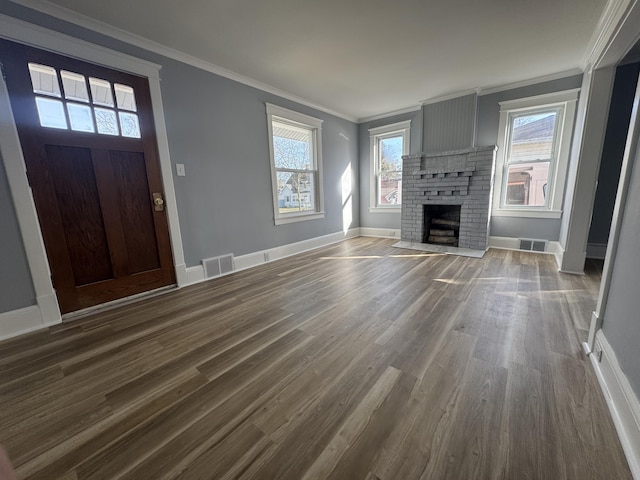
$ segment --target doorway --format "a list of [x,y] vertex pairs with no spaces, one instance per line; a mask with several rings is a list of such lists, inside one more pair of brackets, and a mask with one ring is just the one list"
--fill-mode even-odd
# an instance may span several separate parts
[[145,78],[117,71],[3,40],[0,45],[8,89],[57,298],[62,314],[174,284],[175,276],[148,82]]

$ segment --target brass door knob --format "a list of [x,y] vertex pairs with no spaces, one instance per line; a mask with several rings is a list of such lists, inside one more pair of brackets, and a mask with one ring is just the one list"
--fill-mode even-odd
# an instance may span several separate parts
[[155,211],[163,211],[164,209],[164,200],[161,193],[152,193],[154,208]]

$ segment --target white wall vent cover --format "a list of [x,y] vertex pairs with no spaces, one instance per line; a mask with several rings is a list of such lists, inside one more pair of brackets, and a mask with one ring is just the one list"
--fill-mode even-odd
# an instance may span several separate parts
[[201,260],[204,270],[204,278],[212,278],[234,271],[234,263],[233,254],[230,254]]
[[548,241],[539,239],[525,239],[521,238],[519,241],[519,250],[531,251],[544,252],[548,249],[547,248]]

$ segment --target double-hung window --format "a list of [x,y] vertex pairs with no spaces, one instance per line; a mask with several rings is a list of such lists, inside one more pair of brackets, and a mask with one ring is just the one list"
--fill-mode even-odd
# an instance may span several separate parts
[[400,212],[402,200],[402,156],[409,153],[410,120],[398,123],[370,129],[371,174],[370,199],[370,212]]
[[281,224],[324,217],[323,207],[321,156],[321,130],[322,120],[267,103],[267,109],[275,224]]
[[574,90],[513,101],[502,102],[498,144],[499,148],[494,197],[493,215],[556,218],[560,216],[577,96],[578,92]]

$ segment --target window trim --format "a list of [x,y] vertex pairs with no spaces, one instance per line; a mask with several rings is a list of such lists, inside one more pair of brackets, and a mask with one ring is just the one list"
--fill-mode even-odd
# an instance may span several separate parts
[[403,138],[403,144],[402,155],[408,155],[410,152],[410,136],[411,120],[399,122],[369,129],[370,139],[370,202],[369,213],[401,213],[402,200],[400,205],[390,206],[386,206],[378,205],[378,191],[377,193],[378,184],[377,180],[378,176],[378,166],[379,162],[378,153],[378,139],[386,137],[394,136],[399,133]]
[[[563,202],[572,136],[575,121],[576,107],[580,89],[572,89],[548,94],[514,100],[499,102],[500,108],[500,117],[497,142],[498,150],[496,162],[492,208],[492,215],[510,217],[543,218],[561,218]],[[550,197],[546,206],[504,206],[503,201],[505,193],[505,171],[507,163],[510,117],[514,113],[534,113],[541,110],[558,108],[562,107],[562,118],[558,117],[555,157],[550,166]]]
[[[274,218],[275,225],[287,224],[297,222],[325,218],[322,171],[322,126],[323,120],[272,104],[266,103],[268,137],[271,175]],[[273,141],[273,118],[289,123],[293,126],[300,126],[312,130],[314,168],[315,188],[315,210],[311,211],[288,213],[284,214],[279,212],[278,199],[277,170],[275,165]]]

